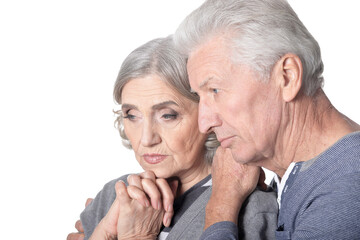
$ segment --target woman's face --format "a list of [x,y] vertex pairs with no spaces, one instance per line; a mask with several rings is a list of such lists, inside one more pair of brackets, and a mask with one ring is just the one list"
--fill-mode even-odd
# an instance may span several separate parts
[[134,79],[128,82],[124,87],[122,93],[122,102],[123,122],[126,135],[130,141],[136,157],[143,169],[155,172],[156,176],[165,178],[176,176],[182,178],[190,175],[197,174],[204,170],[206,164],[204,158],[204,143],[207,136],[199,132],[197,121],[198,111],[198,104],[186,98],[172,89],[156,75],[151,75],[146,77]]

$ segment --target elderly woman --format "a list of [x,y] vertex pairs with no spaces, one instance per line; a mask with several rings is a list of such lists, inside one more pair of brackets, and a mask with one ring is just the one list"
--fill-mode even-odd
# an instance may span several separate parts
[[[205,215],[205,207],[211,195],[212,181],[210,173],[212,159],[218,144],[213,134],[201,134],[198,128],[198,96],[190,91],[186,69],[186,59],[174,49],[171,37],[161,39],[156,39],[145,44],[134,51],[123,62],[115,84],[114,93],[115,100],[122,106],[118,113],[117,124],[124,144],[133,149],[136,159],[146,172],[138,175],[126,175],[107,183],[81,215],[81,219],[85,232],[85,239],[138,239],[198,239],[204,229]],[[238,226],[240,234],[244,239],[273,239],[277,216],[277,204],[274,192],[255,190],[243,206],[239,216]],[[233,159],[222,149],[222,155],[216,160],[224,164]],[[259,171],[258,168],[250,167],[249,171]],[[233,169],[235,175],[238,169]],[[258,173],[253,175],[260,177]]]

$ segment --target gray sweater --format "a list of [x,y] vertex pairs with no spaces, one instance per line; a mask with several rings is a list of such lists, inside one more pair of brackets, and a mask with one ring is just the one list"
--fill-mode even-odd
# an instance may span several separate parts
[[[296,163],[286,183],[282,193],[281,204],[281,208],[279,213],[278,226],[276,233],[276,239],[315,239],[319,240],[340,239],[349,240],[360,239],[360,132],[355,132],[344,137],[320,155],[308,161]],[[213,240],[218,239],[238,239],[236,227],[233,223],[227,222],[221,222],[213,225],[207,229],[201,237],[201,239]]]
[[[239,215],[239,227],[236,227],[236,230],[243,239],[275,239],[274,232],[276,228],[277,216],[277,205],[275,192],[271,191],[266,191],[255,190],[249,197],[244,204]],[[211,183],[195,200],[191,199],[191,204],[183,211],[175,211],[174,219],[178,219],[172,227],[166,239],[170,240],[175,239],[190,240],[199,239],[200,235],[202,234],[205,220],[205,208],[211,194]],[[104,187],[98,194],[94,200],[81,214],[81,220],[83,224],[85,232],[85,239],[89,238],[97,225],[106,214],[110,207],[116,196],[114,188],[116,182],[120,179],[126,182],[127,175],[107,183]],[[194,198],[189,194],[185,193],[181,202],[186,203],[187,198]]]

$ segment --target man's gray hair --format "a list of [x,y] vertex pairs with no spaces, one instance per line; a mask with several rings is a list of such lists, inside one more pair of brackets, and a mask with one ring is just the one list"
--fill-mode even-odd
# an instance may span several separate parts
[[246,65],[253,69],[258,74],[262,80],[268,80],[274,65],[283,56],[288,53],[292,53],[298,56],[301,60],[303,67],[302,91],[307,95],[312,96],[323,84],[323,76],[322,78],[323,66],[319,45],[300,20],[297,15],[286,0],[207,0],[204,4],[190,14],[182,23],[174,35],[174,40],[177,48],[187,55],[189,54],[206,41],[221,34],[228,36],[230,40],[229,44],[234,54],[230,56],[233,62]]
[[[122,64],[116,80],[113,93],[115,101],[119,104],[121,104],[122,91],[126,83],[136,78],[143,78],[153,74],[158,76],[172,88],[183,96],[194,102],[199,102],[199,97],[195,94],[191,92],[186,67],[186,60],[185,56],[175,49],[172,36],[165,38],[160,38],[150,41],[136,49],[128,55]],[[219,145],[214,133],[211,133],[208,137],[205,143],[205,157],[208,162],[211,163],[216,150]],[[123,123],[123,115],[120,110],[116,111],[117,117],[115,124],[119,131],[122,138],[123,145],[131,149],[131,145],[125,133]]]

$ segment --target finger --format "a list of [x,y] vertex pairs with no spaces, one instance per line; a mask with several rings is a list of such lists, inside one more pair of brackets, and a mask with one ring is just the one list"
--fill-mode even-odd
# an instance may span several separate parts
[[160,191],[157,186],[155,182],[150,179],[143,179],[142,182],[142,184],[144,191],[150,199],[152,207],[157,210],[161,210],[162,206],[161,195]]
[[[175,197],[174,192],[176,192],[177,191],[173,191],[169,183],[164,179],[157,179],[156,182],[161,194],[162,198],[163,206],[166,212],[165,213],[163,218],[163,222],[164,226],[169,227],[171,222],[172,216],[173,218],[174,212],[173,205]],[[175,181],[171,181],[174,182],[172,183],[174,189],[178,181],[177,180]],[[177,185],[176,188],[177,189]]]
[[108,212],[104,218],[103,218],[106,223],[110,226],[116,226],[118,219],[120,208],[121,205],[130,201],[130,199],[127,192],[125,183],[122,181],[118,181],[115,185],[116,197]]
[[223,160],[226,153],[226,149],[221,147],[220,145],[217,149],[213,158],[212,167],[212,169],[216,170],[220,162]]
[[164,210],[167,212],[173,211],[172,206],[173,208],[173,204],[175,197],[175,196],[168,182],[164,179],[156,179],[156,184],[158,188],[160,191],[162,199]]
[[142,190],[141,177],[139,175],[135,174],[132,174],[128,176],[127,179],[129,185],[131,185],[135,186],[140,189]]
[[138,174],[142,177],[140,178],[147,179],[151,179],[154,183],[156,179],[155,173],[151,171],[145,171],[145,172]]
[[173,193],[173,194],[176,198],[177,194],[179,187],[179,180],[177,179],[172,179],[168,181],[171,189]]
[[86,200],[85,207],[87,207],[93,200],[93,198],[89,198]]
[[81,220],[77,220],[79,221],[76,221],[75,226],[76,229],[81,233],[85,232],[84,231]]
[[[122,206],[126,206],[131,201],[128,195],[126,188],[127,188],[124,182],[120,180],[120,181],[116,182],[115,187],[116,197],[106,215],[105,216],[100,222],[97,227],[98,233],[104,232],[110,236],[116,236],[117,232],[117,227],[119,218],[120,210]],[[93,237],[90,239],[100,239],[97,237]],[[95,233],[96,229],[94,232]]]
[[82,233],[71,233],[67,236],[67,240],[84,240],[84,234]]
[[169,227],[171,223],[172,218],[174,214],[174,212],[165,212],[163,218],[163,223],[165,227]]
[[139,187],[133,186],[129,186],[127,187],[127,191],[128,193],[130,198],[137,200],[139,203],[145,207],[149,207],[150,206],[150,202],[147,195],[146,194],[143,190],[138,188]]
[[129,203],[131,200],[129,196],[127,191],[127,187],[125,183],[126,182],[119,180],[115,185],[116,195],[116,199],[120,201],[121,202]]

